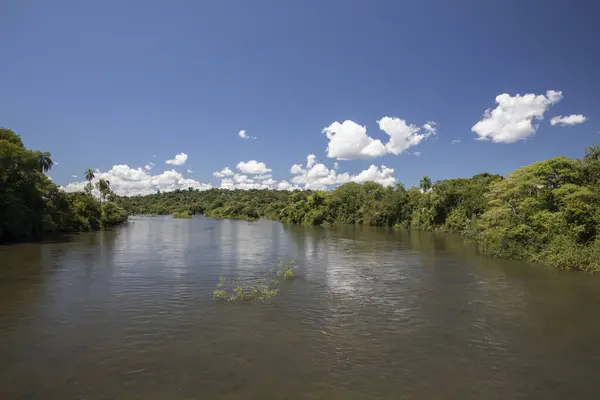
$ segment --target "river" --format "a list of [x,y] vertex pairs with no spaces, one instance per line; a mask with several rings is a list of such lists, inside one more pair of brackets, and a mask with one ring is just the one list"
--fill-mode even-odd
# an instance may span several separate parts
[[[79,234],[43,243],[0,246],[0,399],[469,399],[592,399],[600,394],[600,317],[600,277],[561,271],[537,265],[481,257],[458,237],[422,232],[405,232],[358,226],[320,227],[291,226],[269,221],[247,222],[194,217],[190,220],[136,217],[124,226],[113,230]],[[221,303],[209,297],[220,276],[252,279],[262,275],[281,258],[297,261],[296,280],[280,284],[281,293],[269,304]]]

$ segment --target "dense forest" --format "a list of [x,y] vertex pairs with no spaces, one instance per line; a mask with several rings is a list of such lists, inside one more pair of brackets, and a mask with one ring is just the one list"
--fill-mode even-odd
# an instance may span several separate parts
[[0,241],[34,240],[39,239],[49,232],[67,232],[93,230],[121,223],[127,219],[127,213],[115,203],[105,199],[114,197],[108,181],[100,180],[95,184],[101,197],[99,201],[92,194],[94,173],[88,169],[86,176],[89,182],[85,192],[67,193],[55,185],[45,174],[53,165],[50,153],[26,149],[19,135],[8,129],[0,128]]
[[407,189],[401,185],[386,188],[376,183],[368,182],[364,184],[348,183],[330,191],[223,190],[219,189],[201,191],[190,189],[144,196],[118,197],[114,200],[129,212],[135,214],[170,214],[176,212],[188,212],[218,218],[235,218],[251,220],[266,218],[287,223],[316,225],[329,224],[362,224],[410,229],[434,230],[457,233],[476,243],[483,253],[499,257],[541,262],[565,269],[576,269],[590,272],[600,270],[600,146],[587,148],[582,160],[557,157],[520,168],[505,177],[484,173],[468,178],[442,180],[434,183],[427,177],[422,178],[419,188]]

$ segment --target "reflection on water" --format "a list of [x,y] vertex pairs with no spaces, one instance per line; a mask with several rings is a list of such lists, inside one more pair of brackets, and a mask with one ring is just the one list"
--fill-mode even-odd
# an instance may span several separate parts
[[[113,230],[62,237],[48,243],[0,246],[0,399],[162,399],[247,398],[406,399],[452,398],[504,399],[595,398],[600,388],[596,378],[600,368],[600,355],[596,345],[600,324],[595,314],[600,303],[599,278],[515,262],[479,257],[474,249],[455,236],[351,226],[325,228],[284,225],[267,221],[249,222],[197,218],[186,220],[159,217],[133,219],[128,225]],[[297,260],[297,279],[281,285],[281,295],[271,304],[218,304],[208,296],[220,276],[257,279],[281,258]]]

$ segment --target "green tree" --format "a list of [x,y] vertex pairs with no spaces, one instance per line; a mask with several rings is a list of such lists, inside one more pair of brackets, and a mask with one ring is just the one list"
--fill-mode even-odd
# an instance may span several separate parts
[[86,186],[86,191],[90,196],[93,188],[92,181],[95,177],[95,175],[93,171],[89,168],[88,168],[85,173],[85,178],[88,182],[88,184]]
[[36,152],[36,153],[38,164],[39,169],[41,173],[45,173],[50,170],[53,166],[53,162],[51,159],[51,154],[47,152]]
[[424,176],[420,181],[420,188],[421,188],[423,192],[427,192],[431,189],[432,185],[432,184],[431,180],[429,176]]
[[102,178],[101,179],[100,178],[96,184],[97,189],[100,193],[102,201],[104,202],[106,198],[111,192],[110,186],[110,182],[109,181]]

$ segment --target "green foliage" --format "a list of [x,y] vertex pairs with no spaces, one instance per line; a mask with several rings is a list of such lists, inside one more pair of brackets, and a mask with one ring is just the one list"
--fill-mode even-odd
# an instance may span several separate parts
[[82,193],[66,193],[54,184],[44,175],[53,165],[50,153],[30,150],[25,148],[20,137],[9,129],[0,128],[0,242],[38,239],[48,232],[61,232],[91,230],[124,222],[127,218],[127,213],[118,205],[109,202],[102,204],[90,195]]
[[275,267],[275,272],[278,277],[283,277],[284,280],[294,280],[296,276],[294,272],[295,264],[293,260],[286,262],[282,259]]
[[173,218],[182,219],[190,219],[192,218],[192,214],[188,211],[177,211],[173,213]]

